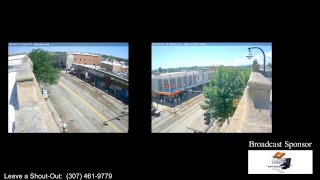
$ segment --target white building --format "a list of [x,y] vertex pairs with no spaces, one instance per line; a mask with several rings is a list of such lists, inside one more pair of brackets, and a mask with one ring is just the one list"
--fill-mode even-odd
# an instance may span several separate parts
[[192,89],[197,89],[201,88],[201,86],[209,82],[214,73],[213,71],[205,70],[198,70],[200,71],[179,72],[169,73],[157,75],[152,75],[152,96],[162,95],[167,96],[172,96],[180,93],[187,90]]

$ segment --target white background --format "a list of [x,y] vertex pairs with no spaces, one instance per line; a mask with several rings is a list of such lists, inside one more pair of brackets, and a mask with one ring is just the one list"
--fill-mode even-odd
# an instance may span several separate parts
[[[248,174],[313,174],[313,151],[311,150],[248,150]],[[283,153],[287,153],[282,157],[285,158],[291,158],[291,164],[290,168],[282,170],[286,173],[279,173],[279,172],[268,167],[269,166],[274,165],[276,164],[272,164],[273,155],[275,155],[279,151]]]

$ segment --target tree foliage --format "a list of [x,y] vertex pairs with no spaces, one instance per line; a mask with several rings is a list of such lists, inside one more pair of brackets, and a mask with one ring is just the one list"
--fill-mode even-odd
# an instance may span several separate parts
[[268,65],[267,66],[271,68],[272,68],[272,63],[268,63]]
[[46,84],[46,85],[50,84],[56,84],[59,80],[61,73],[59,69],[54,67],[54,63],[52,59],[52,55],[47,51],[40,49],[33,49],[28,55],[31,60],[33,64],[33,72],[38,82]]
[[233,105],[233,99],[237,99],[242,97],[244,88],[245,88],[249,79],[251,71],[250,68],[227,68],[223,66],[220,66],[210,82],[209,85],[203,88],[203,92],[205,99],[203,104],[201,104],[201,108],[212,112],[212,117],[222,124],[226,120],[233,115],[236,109]]

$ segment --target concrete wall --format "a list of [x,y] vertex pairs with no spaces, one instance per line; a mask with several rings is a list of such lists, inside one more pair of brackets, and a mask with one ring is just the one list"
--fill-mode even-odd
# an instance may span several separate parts
[[52,115],[51,111],[50,111],[46,102],[42,95],[41,91],[38,84],[32,71],[33,65],[29,57],[25,57],[17,73],[16,79],[18,100],[19,104],[19,109],[15,113],[15,129],[14,133],[28,133],[33,132],[37,133],[46,132],[61,132],[58,124]]
[[272,133],[272,122],[269,109],[270,105],[270,92],[272,88],[272,85],[270,81],[264,77],[261,73],[257,72],[252,72],[249,79],[248,84],[244,91],[244,93],[236,110],[233,116],[230,120],[230,124],[225,122],[219,132],[226,132],[233,133],[237,132],[248,133]]

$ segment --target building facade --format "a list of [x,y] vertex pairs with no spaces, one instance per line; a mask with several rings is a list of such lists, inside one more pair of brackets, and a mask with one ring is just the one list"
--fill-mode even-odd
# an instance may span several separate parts
[[214,71],[210,70],[203,70],[199,71],[179,72],[172,73],[169,73],[157,75],[152,75],[152,89],[151,93],[153,97],[166,96],[167,96],[171,97],[189,90],[201,90],[202,86],[210,81],[210,80],[214,73]]
[[73,61],[74,60],[73,53],[69,53],[71,52],[67,53],[66,62],[66,69],[70,69],[72,67]]
[[82,64],[87,65],[100,66],[101,62],[101,55],[88,54],[82,53],[73,53],[73,63]]
[[118,81],[119,77],[116,78],[116,75],[104,71],[92,65],[75,64],[75,62],[73,65],[72,72],[76,74],[79,78],[84,78],[87,82],[92,83],[94,83],[94,86],[100,88],[104,90],[108,90],[109,92],[114,94],[125,102],[128,102],[128,84],[128,80],[123,80],[127,82],[127,83],[125,83]]
[[55,52],[51,53],[52,55],[53,61],[55,65],[55,66],[59,67],[66,68],[66,64],[67,54],[66,52]]
[[128,66],[125,65],[119,62],[112,62],[106,61],[102,61],[101,64],[101,68],[103,68],[108,72],[117,72],[128,73],[129,71],[129,70]]

